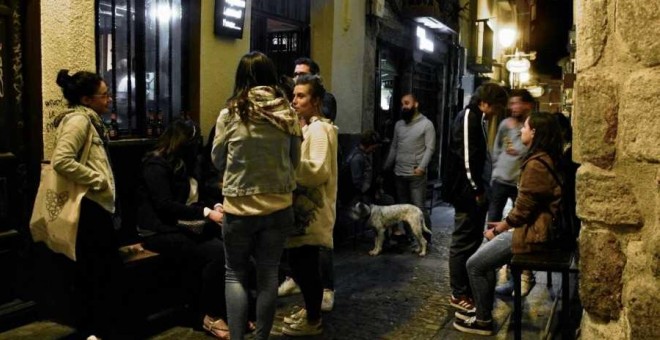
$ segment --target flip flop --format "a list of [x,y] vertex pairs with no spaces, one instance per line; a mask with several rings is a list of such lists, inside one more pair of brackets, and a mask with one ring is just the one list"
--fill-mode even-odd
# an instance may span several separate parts
[[203,320],[203,328],[216,338],[223,340],[230,340],[230,336],[228,327],[226,323],[223,319],[219,318],[215,320],[207,315]]

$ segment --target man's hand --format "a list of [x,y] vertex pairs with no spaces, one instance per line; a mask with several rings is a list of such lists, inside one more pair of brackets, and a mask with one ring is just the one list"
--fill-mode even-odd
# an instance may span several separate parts
[[517,156],[521,153],[518,151],[514,148],[512,146],[508,146],[506,150],[506,153],[512,156]]
[[423,176],[425,174],[425,170],[421,169],[417,167],[415,167],[413,173],[416,176]]
[[223,213],[216,210],[213,210],[209,213],[208,218],[211,220],[216,223],[221,224],[223,219],[224,214]]

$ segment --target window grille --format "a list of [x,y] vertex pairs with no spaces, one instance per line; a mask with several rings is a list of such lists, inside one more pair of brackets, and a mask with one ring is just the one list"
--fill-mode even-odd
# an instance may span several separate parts
[[183,71],[184,60],[189,49],[183,32],[188,32],[185,16],[188,6],[185,0],[96,0],[96,23],[97,71],[105,80],[112,93],[112,111],[116,112],[120,130],[124,135],[139,136],[147,134],[150,119],[161,119],[164,125],[178,116],[188,107],[187,90],[188,79]]

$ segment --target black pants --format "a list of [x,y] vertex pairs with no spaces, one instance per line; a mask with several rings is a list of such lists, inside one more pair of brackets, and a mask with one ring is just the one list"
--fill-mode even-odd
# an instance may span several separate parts
[[79,331],[103,337],[115,336],[121,323],[119,306],[122,300],[120,293],[124,291],[120,285],[125,281],[120,278],[122,271],[122,264],[118,251],[118,247],[111,214],[96,203],[84,197],[81,203],[81,208],[76,245],[76,286],[79,293],[82,319]]
[[299,284],[305,303],[305,307],[307,310],[307,319],[310,321],[316,321],[320,319],[321,315],[321,306],[323,291],[319,269],[319,246],[302,246],[289,249],[289,263],[292,271],[293,279]]
[[483,242],[483,238],[484,227],[488,204],[477,205],[476,200],[474,203],[470,202],[464,202],[461,204],[455,204],[455,223],[449,253],[450,287],[451,285],[452,293],[456,298],[462,295],[472,296],[470,286],[466,265],[467,261],[477,250]]
[[220,227],[208,224],[201,235],[192,234],[187,232],[158,234],[150,237],[145,241],[145,248],[155,251],[165,256],[169,256],[176,260],[174,262],[178,268],[172,268],[181,274],[182,285],[185,287],[200,318],[206,315],[216,318],[220,317],[226,321],[227,317],[225,294],[225,266],[224,245],[220,237]]

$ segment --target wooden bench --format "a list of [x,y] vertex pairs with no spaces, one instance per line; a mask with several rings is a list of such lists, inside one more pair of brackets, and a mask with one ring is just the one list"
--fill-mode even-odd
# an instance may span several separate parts
[[[559,250],[554,252],[525,254],[514,255],[511,261],[510,267],[514,283],[514,310],[513,314],[514,336],[515,340],[521,340],[522,324],[521,274],[523,270],[529,270],[544,271],[548,272],[548,287],[552,284],[550,272],[560,272],[562,279],[561,294],[562,312],[561,310],[562,339],[566,340],[573,338],[570,325],[570,298],[569,273],[578,271],[574,265],[576,258],[576,252],[573,250]],[[549,323],[553,320],[551,315]]]

